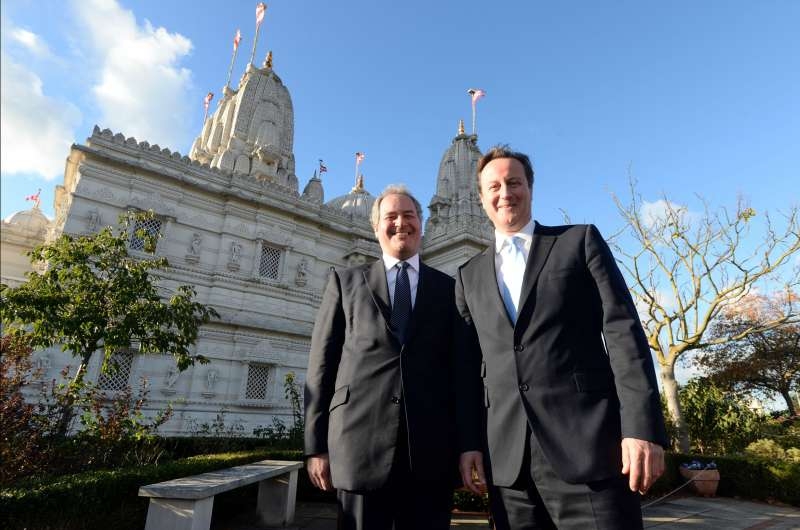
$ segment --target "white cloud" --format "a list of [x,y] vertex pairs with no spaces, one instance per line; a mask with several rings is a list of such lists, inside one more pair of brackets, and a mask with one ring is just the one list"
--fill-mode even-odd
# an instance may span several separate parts
[[132,11],[123,9],[115,0],[84,0],[73,3],[79,21],[86,26],[86,37],[98,62],[97,82],[92,88],[101,112],[98,125],[136,138],[176,149],[188,143],[191,137],[186,118],[190,110],[187,94],[191,86],[191,71],[180,66],[180,61],[190,53],[193,45],[188,38],[176,33],[169,33],[164,27],[154,28],[147,20],[139,26]]
[[663,199],[660,199],[654,202],[643,201],[640,209],[640,213],[645,225],[651,228],[654,226],[662,224],[668,220],[672,216],[676,216],[680,222],[690,222],[692,216],[686,207]]
[[37,173],[50,181],[63,174],[65,160],[74,137],[74,131],[81,119],[81,112],[72,104],[55,100],[44,93],[41,79],[34,73],[14,61],[3,52],[1,56],[2,85],[0,91],[0,170],[4,174],[27,172]]
[[10,39],[20,44],[35,56],[45,58],[53,57],[47,44],[36,34],[28,30],[12,26],[9,29],[9,35]]

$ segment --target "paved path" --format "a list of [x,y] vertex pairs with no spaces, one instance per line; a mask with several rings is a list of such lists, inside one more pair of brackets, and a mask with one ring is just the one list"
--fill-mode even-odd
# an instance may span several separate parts
[[[645,529],[670,530],[800,530],[800,509],[794,507],[780,506],[720,497],[712,498],[685,497],[672,499],[652,506],[647,506],[643,509]],[[297,507],[297,512],[294,524],[291,528],[299,530],[336,530],[336,508],[334,504],[300,502]],[[453,517],[451,528],[489,530],[485,516],[457,515]],[[220,530],[260,530],[264,528],[252,522],[252,517],[242,517],[235,521],[229,521],[219,525],[213,525]]]

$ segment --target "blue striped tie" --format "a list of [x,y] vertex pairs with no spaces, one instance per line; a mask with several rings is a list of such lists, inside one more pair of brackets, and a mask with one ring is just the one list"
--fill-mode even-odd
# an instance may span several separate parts
[[407,269],[410,265],[406,262],[401,261],[397,263],[398,271],[395,286],[394,297],[394,301],[391,315],[390,324],[397,336],[401,344],[405,344],[405,335],[412,311],[410,285]]

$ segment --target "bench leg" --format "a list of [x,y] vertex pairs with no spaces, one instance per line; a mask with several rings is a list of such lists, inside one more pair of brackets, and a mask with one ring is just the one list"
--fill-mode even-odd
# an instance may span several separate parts
[[210,526],[214,496],[203,499],[195,500],[151,498],[149,504],[146,522],[145,530],[208,530]]
[[295,513],[295,507],[297,483],[297,470],[293,470],[288,474],[261,481],[259,483],[257,510],[262,523],[268,526],[285,526],[293,522]]

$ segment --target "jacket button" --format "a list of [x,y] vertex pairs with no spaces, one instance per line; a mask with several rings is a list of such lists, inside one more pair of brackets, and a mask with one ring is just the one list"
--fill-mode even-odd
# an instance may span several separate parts
[[519,352],[523,351],[524,347],[522,344],[518,344],[514,346],[514,350],[515,352]]
[[529,385],[524,383],[519,385],[519,389],[524,392],[527,392],[529,389]]
[[397,396],[392,396],[391,401],[395,404],[399,404],[400,402],[400,398]]

